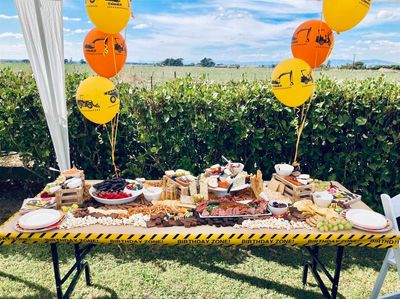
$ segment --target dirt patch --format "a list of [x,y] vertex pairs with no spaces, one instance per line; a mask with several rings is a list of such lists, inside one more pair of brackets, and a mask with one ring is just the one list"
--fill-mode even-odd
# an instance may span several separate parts
[[2,223],[7,219],[13,214],[20,209],[21,206],[24,199],[36,195],[43,187],[41,183],[34,182],[30,181],[12,180],[0,180],[0,223]]
[[3,167],[23,167],[23,165],[22,161],[20,157],[16,152],[15,154],[11,154],[3,156],[0,156],[0,166]]

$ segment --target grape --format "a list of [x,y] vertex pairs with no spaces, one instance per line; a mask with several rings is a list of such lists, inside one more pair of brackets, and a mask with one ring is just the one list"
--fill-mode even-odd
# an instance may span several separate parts
[[352,228],[352,224],[348,222],[348,223],[345,224],[345,228],[346,230],[350,230]]
[[344,225],[343,224],[339,224],[338,226],[339,230],[343,230],[344,229]]
[[334,228],[332,230],[336,232],[337,230],[338,232],[338,226],[336,225],[332,227]]

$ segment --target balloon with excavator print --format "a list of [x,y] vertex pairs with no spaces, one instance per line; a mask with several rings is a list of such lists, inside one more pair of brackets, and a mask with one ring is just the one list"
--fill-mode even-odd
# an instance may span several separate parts
[[314,89],[314,81],[312,69],[309,64],[302,60],[297,58],[292,58],[283,61],[275,67],[272,73],[272,91],[280,102],[289,107],[298,107],[308,100],[312,96]]
[[119,34],[107,34],[95,28],[88,33],[84,41],[83,47],[84,57],[91,68],[99,75],[106,78],[110,78],[116,75],[123,67],[126,61],[127,53],[127,49],[124,38]]
[[106,33],[111,34],[119,33],[127,24],[131,15],[130,0],[86,0],[86,7],[87,13],[91,21],[92,21],[96,28]]
[[118,91],[116,89],[114,84],[108,79],[98,76],[90,77],[81,82],[77,90],[76,97],[76,102],[81,113],[89,120],[97,124],[104,124],[110,122],[115,116],[119,112],[120,102]]
[[323,0],[323,14],[325,21],[329,26],[333,30],[339,33],[346,31],[354,27],[362,21],[368,13],[373,0]]
[[305,61],[313,68],[320,66],[327,58],[331,53],[334,43],[334,36],[333,32],[327,24],[319,20],[310,20],[301,24],[295,31],[292,37],[291,48],[294,57]]

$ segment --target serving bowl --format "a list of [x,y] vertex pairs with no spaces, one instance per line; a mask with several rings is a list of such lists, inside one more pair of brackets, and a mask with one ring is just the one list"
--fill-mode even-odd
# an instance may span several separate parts
[[274,166],[276,171],[279,176],[289,176],[293,172],[294,168],[292,165],[286,164],[277,164]]
[[334,196],[327,191],[322,191],[320,192],[314,192],[313,195],[313,200],[316,205],[323,208],[327,208],[332,203]]
[[[131,202],[135,200],[143,193],[143,189],[134,191],[129,189],[125,187],[123,191],[124,192],[130,195],[130,196],[125,198],[119,199],[108,199],[97,197],[94,193],[97,191],[92,185],[89,190],[89,193],[92,198],[101,203],[107,205],[118,205],[127,203]],[[135,180],[126,179],[127,184],[128,183],[133,183],[134,181]]]
[[[285,214],[288,210],[289,205],[287,204],[289,203],[281,201],[277,201],[273,200],[275,201],[269,201],[268,204],[268,208],[270,212],[274,215],[281,215]],[[277,205],[279,206],[276,206]]]
[[161,197],[162,192],[162,188],[160,187],[147,187],[143,188],[143,194],[146,200],[150,202],[159,200]]

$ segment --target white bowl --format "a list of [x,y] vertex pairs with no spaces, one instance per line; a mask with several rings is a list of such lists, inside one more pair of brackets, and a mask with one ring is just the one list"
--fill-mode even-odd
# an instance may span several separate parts
[[319,192],[314,192],[313,195],[313,200],[316,205],[323,208],[327,208],[331,204],[334,197],[333,196],[333,195],[326,191],[323,191]]
[[[101,203],[107,205],[118,205],[128,203],[133,201],[139,197],[143,192],[143,189],[134,191],[126,188],[124,188],[123,192],[124,192],[131,195],[130,197],[119,199],[109,199],[99,198],[93,194],[97,191],[92,185],[89,190],[89,193],[92,198]],[[132,183],[134,181],[132,180],[126,179],[127,184],[128,183]]]
[[161,197],[162,192],[162,188],[160,187],[147,187],[143,188],[143,194],[146,200],[150,202],[159,200]]
[[278,175],[281,176],[289,176],[293,172],[294,168],[292,165],[286,164],[276,164],[275,167],[275,169]]
[[232,167],[230,169],[232,170],[232,174],[235,175],[239,174],[240,173],[244,170],[244,164],[240,163],[232,163]]
[[[286,202],[274,200],[268,202],[268,208],[270,212],[274,215],[282,215],[286,213],[288,209],[288,203]],[[271,206],[273,202],[276,202],[281,204],[285,204],[286,206],[287,207],[280,208]]]

